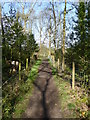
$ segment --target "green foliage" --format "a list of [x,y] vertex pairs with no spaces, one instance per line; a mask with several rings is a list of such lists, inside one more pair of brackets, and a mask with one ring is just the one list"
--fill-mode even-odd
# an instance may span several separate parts
[[38,52],[39,50],[38,44],[36,42],[34,38],[34,35],[29,33],[30,34],[27,34],[26,44],[24,50],[24,54],[26,54],[26,57],[29,58],[31,57],[34,52]]
[[70,110],[75,109],[75,105],[73,103],[69,103],[68,106],[68,107]]
[[[31,73],[28,73],[27,79],[25,82],[22,78],[22,81],[18,81],[16,78],[14,79],[12,80],[15,81],[15,79],[17,80],[16,81],[13,88],[11,87],[13,86],[11,82],[11,84],[7,84],[3,89],[3,93],[2,106],[3,110],[2,108],[2,113],[3,119],[7,119],[9,118],[11,119],[13,115],[13,112],[17,109],[19,109],[20,110],[20,114],[23,112],[21,108],[18,107],[18,108],[15,107],[18,106],[20,102],[22,102],[25,98],[25,97],[28,92],[28,98],[32,90],[33,82],[34,81],[36,77],[38,72],[38,68],[41,63],[41,60],[38,60],[32,68],[30,72]],[[24,71],[25,74],[27,74],[27,71]],[[19,110],[15,111],[17,112]],[[23,107],[23,104],[22,105]]]
[[55,68],[52,69],[52,73],[53,75],[57,74],[57,69]]
[[29,64],[30,62],[30,58],[36,50],[38,53],[38,45],[37,45],[33,34],[24,32],[21,22],[20,23],[18,19],[16,19],[16,14],[14,9],[13,8],[12,3],[10,6],[10,16],[5,15],[3,16],[2,25],[2,54],[3,52],[2,56],[3,62],[2,60],[3,67],[2,65],[3,78],[3,82],[5,82],[5,78],[7,80],[11,75],[12,77],[12,72],[9,71],[12,70],[13,65],[12,67],[11,62],[14,61],[20,61],[22,65],[22,69],[24,65],[24,69],[25,68],[26,60],[27,57],[29,60]]
[[74,33],[73,31],[70,37],[72,43],[70,43],[70,48],[68,48],[66,53],[65,55],[66,59],[66,63],[68,64],[70,68],[72,68],[72,64],[73,60],[75,63],[76,71],[79,75],[80,74],[82,73],[84,84],[86,84],[86,80],[85,76],[88,76],[90,73],[90,71],[88,69],[90,66],[89,61],[90,63],[90,54],[89,56],[90,51],[90,47],[89,32],[89,24],[88,24],[90,20],[89,17],[90,13],[89,15],[90,6],[89,8],[90,4],[90,2],[87,3],[87,4],[84,2],[79,2],[79,5],[77,10],[76,13],[78,20],[76,21],[74,21],[76,25],[74,28]]
[[[18,65],[17,67],[15,75],[12,70],[13,66],[11,63],[12,61],[16,61],[21,62],[22,66],[22,68],[25,68],[26,57],[27,59],[28,57],[30,62],[30,58],[33,54],[33,53],[37,51],[38,53],[38,45],[37,45],[33,34],[24,32],[23,28],[23,24],[16,18],[16,13],[11,3],[10,6],[9,16],[6,15],[8,14],[4,14],[3,17],[1,24],[2,30],[2,65],[2,73],[3,85],[6,81],[8,83],[3,86],[3,106],[3,112],[2,110],[3,115],[3,119],[11,118],[14,110],[15,105],[19,100],[22,101],[23,99],[23,97],[22,96],[28,92],[28,91],[32,89],[32,84],[31,84],[35,77],[37,73],[35,69],[35,72],[34,70],[32,75],[32,70],[31,71],[32,78],[30,75],[28,79],[28,72],[29,68],[27,71],[23,71],[23,69],[21,72],[22,76],[21,74],[22,79],[20,82],[18,79],[18,74],[16,74],[18,71]],[[40,60],[36,66],[37,66],[36,68],[37,70],[40,63]],[[34,59],[33,62],[34,64]],[[31,62],[30,64],[32,65]],[[15,65],[14,67],[16,67]],[[14,78],[13,76],[14,74]]]

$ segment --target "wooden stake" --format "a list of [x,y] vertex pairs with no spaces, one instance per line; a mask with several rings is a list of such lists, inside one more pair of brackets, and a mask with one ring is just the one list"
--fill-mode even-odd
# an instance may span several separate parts
[[74,89],[75,83],[75,63],[73,61],[72,65],[73,69],[72,67],[72,89]]
[[21,63],[19,61],[19,80],[21,80]]
[[59,69],[60,61],[58,57],[58,71]]
[[51,63],[52,61],[52,54],[51,56]]
[[53,55],[53,67],[55,67],[55,57]]

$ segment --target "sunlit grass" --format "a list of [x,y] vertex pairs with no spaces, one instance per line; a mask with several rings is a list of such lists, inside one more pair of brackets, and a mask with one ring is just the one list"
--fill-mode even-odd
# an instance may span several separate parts
[[59,90],[59,96],[61,109],[64,116],[64,118],[75,118],[76,117],[75,113],[72,113],[74,112],[69,110],[71,110],[76,107],[75,106],[72,102],[71,104],[70,95],[70,87],[69,83],[65,81],[61,78],[55,75],[54,74],[55,81],[57,86]]
[[13,114],[13,117],[16,118],[20,118],[22,114],[26,109],[29,101],[30,96],[32,95],[33,85],[32,83],[35,79],[37,75],[39,66],[41,64],[41,60],[38,60],[34,66],[32,68],[30,72],[27,80],[26,83],[20,86],[20,90],[23,91],[21,92],[25,94],[20,95],[18,98],[18,102],[15,106],[15,110]]
[[64,114],[65,112],[64,117],[67,118],[83,118],[87,117],[88,111],[87,104],[86,106],[88,98],[88,97],[85,91],[86,90],[81,89],[83,88],[77,88],[79,87],[75,86],[75,90],[72,90],[69,82],[67,81],[69,80],[66,81],[62,78],[56,75],[54,75],[54,76],[56,83],[57,86],[59,90],[59,95],[61,106],[61,108],[63,112]]

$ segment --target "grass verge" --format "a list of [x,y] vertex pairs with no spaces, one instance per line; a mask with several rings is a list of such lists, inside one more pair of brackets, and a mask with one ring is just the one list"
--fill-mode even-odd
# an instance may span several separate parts
[[[87,107],[88,101],[88,95],[85,89],[80,87],[75,86],[75,88],[73,91],[70,84],[70,77],[68,77],[66,73],[63,78],[62,76],[61,78],[58,74],[58,72],[56,68],[54,67],[52,67],[52,71],[55,81],[59,91],[59,95],[61,110],[62,110],[63,118],[80,118],[78,119],[82,118],[89,119],[90,112],[88,110],[88,105]],[[50,66],[51,65],[52,66],[52,64],[49,59]],[[61,74],[63,75],[64,74],[60,73]],[[67,77],[67,79],[64,78]]]
[[79,89],[76,85],[75,88],[75,90],[72,90],[69,82],[67,81],[65,81],[60,77],[56,75],[54,75],[54,78],[56,82],[57,88],[58,86],[59,94],[60,102],[62,111],[64,114],[63,113],[64,118],[87,118],[88,120],[88,109],[87,104],[88,100],[88,96],[84,89],[80,88]]
[[61,108],[64,118],[76,118],[76,113],[72,111],[74,111],[76,107],[74,103],[72,101],[71,103],[70,95],[70,91],[71,89],[69,83],[65,81],[61,78],[56,75],[54,75],[54,78],[59,91],[59,96]]
[[33,82],[36,78],[38,73],[38,69],[41,63],[41,60],[38,60],[34,66],[32,68],[28,76],[28,78],[26,82],[20,86],[20,92],[21,90],[23,94],[21,94],[18,98],[18,102],[15,106],[15,110],[13,114],[13,118],[20,118],[23,112],[25,112],[26,109],[29,101],[29,99],[32,94],[33,86]]
[[[19,118],[20,118],[21,114],[24,112],[26,107],[29,100],[29,98],[32,92],[33,88],[33,84],[32,84],[36,77],[37,77],[38,69],[41,63],[41,60],[37,60],[33,66],[32,67],[29,73],[29,69],[28,69],[24,71],[23,70],[23,75],[22,80],[18,81],[20,80],[16,80],[16,82],[12,85],[13,84],[8,84],[7,86],[3,88],[3,97],[2,101],[3,99],[2,104],[3,102],[2,106],[3,110],[2,108],[2,115],[3,119],[7,120],[5,119],[9,118],[11,119],[12,117]],[[18,77],[14,78],[17,79],[17,78]],[[14,83],[14,80],[13,81]]]

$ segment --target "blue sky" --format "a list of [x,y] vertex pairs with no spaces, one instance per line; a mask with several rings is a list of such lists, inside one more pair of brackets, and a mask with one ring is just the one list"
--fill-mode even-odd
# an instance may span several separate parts
[[[37,17],[39,15],[41,10],[43,10],[46,6],[47,8],[47,6],[49,2],[42,2],[42,3],[39,7],[40,2],[39,2],[34,6],[35,14]],[[74,11],[69,12],[66,16],[66,23],[68,27],[69,27],[68,21],[69,22],[73,23],[72,22],[71,17],[73,17],[74,16],[75,18],[75,9],[72,10]],[[10,11],[9,6],[10,2],[8,3],[4,2],[6,3],[1,3],[1,4],[3,7],[4,8],[2,12],[9,13],[9,9]],[[57,9],[61,11],[61,13],[64,9],[64,7],[65,3],[61,2],[58,2],[58,7],[54,9]],[[33,27],[33,32],[35,36],[36,41],[39,42],[38,39],[39,41],[39,35],[38,31],[34,28]],[[14,7],[17,8],[18,6],[20,13],[22,10],[21,4],[23,3],[19,3],[15,2],[16,3],[13,2]],[[25,9],[25,13],[27,13],[29,9],[29,7],[31,3],[30,2],[28,3],[27,1],[26,5],[27,7]],[[67,10],[71,8],[71,5],[67,4]],[[68,30],[66,34],[68,34],[68,33],[72,31],[70,30],[72,29]],[[43,43],[44,34],[43,32],[43,36],[42,41]],[[62,17],[63,20],[63,13],[61,17]],[[46,43],[48,46],[48,41]],[[33,3],[34,5],[34,2]]]

